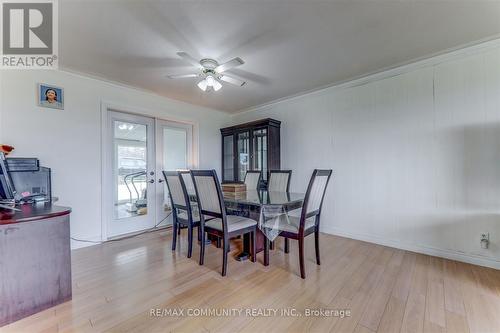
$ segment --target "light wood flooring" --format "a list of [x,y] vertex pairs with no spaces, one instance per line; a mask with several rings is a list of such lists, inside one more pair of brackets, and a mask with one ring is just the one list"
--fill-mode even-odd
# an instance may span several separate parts
[[[228,276],[223,278],[220,274],[223,253],[214,246],[207,246],[205,266],[198,266],[199,246],[195,244],[192,259],[186,257],[186,232],[181,235],[181,244],[175,252],[170,251],[172,234],[170,230],[162,230],[119,241],[73,251],[73,300],[1,328],[1,332],[162,332],[329,332],[500,332],[500,271],[324,234],[320,236],[322,265],[316,266],[314,256],[314,237],[308,237],[306,243],[306,265],[307,279],[303,280],[299,277],[297,243],[291,240],[290,254],[283,254],[283,240],[278,241],[267,268],[262,265],[262,252],[258,257],[258,263],[240,262],[229,258]],[[260,309],[292,309],[289,314],[303,313],[303,316],[231,316],[225,317],[151,316],[150,311],[157,308],[162,309]],[[350,317],[305,317],[305,309],[346,309],[350,311]],[[237,240],[233,245],[233,255],[237,253],[241,243]]]

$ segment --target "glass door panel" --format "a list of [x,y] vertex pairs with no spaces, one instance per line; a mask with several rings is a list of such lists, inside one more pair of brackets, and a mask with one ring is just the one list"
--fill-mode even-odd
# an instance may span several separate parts
[[188,167],[187,137],[187,129],[163,127],[163,164],[165,170],[172,170],[187,169]]
[[223,181],[230,182],[235,181],[234,176],[234,135],[223,136],[223,159],[224,177]]
[[238,167],[238,181],[243,181],[245,177],[246,173],[250,168],[250,158],[249,154],[250,134],[249,132],[241,132],[243,133],[238,133],[237,137]]
[[105,160],[106,166],[104,170],[105,174],[104,182],[109,190],[104,191],[109,199],[110,208],[107,232],[108,238],[124,234],[148,229],[154,226],[155,218],[155,202],[154,167],[155,163],[154,148],[154,120],[151,118],[112,111],[108,111],[108,148]]
[[267,146],[268,148],[267,141],[267,129],[263,128],[265,129],[261,129],[253,131],[253,154],[252,152],[253,160],[253,169],[262,171],[263,180],[267,180],[267,172],[268,168],[267,163]]
[[134,216],[147,214],[147,129],[146,125],[115,120],[114,123],[114,145],[115,173],[114,218],[117,219],[129,218]]
[[[187,135],[186,130],[176,128],[164,127],[162,128],[163,144],[163,170],[173,171],[174,170],[184,170],[188,168],[187,163]],[[172,211],[171,202],[169,195],[168,188],[165,183],[163,186],[163,194],[160,199],[159,205],[160,205],[159,209],[162,209],[166,216]],[[159,212],[160,215],[163,212]]]
[[[168,218],[172,210],[168,189],[164,181],[162,171],[187,170],[192,167],[192,125],[166,121],[161,120],[157,120],[157,141],[156,145],[157,153],[157,171],[158,179],[156,192],[157,194],[157,225],[172,224],[172,219]],[[190,177],[185,177],[186,186],[190,187],[192,183]]]

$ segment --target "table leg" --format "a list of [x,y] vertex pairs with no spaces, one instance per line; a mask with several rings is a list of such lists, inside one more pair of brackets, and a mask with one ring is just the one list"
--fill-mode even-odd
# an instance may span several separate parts
[[264,266],[268,266],[269,264],[269,248],[270,242],[267,238],[263,241],[265,242],[264,247]]
[[[240,261],[244,261],[250,259],[251,247],[251,243],[250,234],[248,233],[243,236],[243,250],[238,256],[237,254],[236,260]],[[258,221],[260,214],[260,209],[251,208],[243,208],[239,207],[243,214],[256,221]],[[257,253],[260,246],[259,241],[263,235],[257,228]],[[263,243],[262,244],[263,247]]]
[[243,251],[239,254],[237,255],[236,260],[240,261],[244,261],[249,259],[251,250],[251,246],[250,233],[247,233],[243,235]]

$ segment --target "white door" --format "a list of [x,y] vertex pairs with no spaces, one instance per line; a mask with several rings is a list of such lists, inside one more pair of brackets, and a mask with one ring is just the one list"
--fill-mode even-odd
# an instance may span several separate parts
[[193,135],[193,130],[192,125],[161,120],[156,120],[156,195],[157,209],[156,213],[158,225],[172,224],[171,211],[171,204],[167,188],[163,176],[162,171],[185,170],[193,168],[193,151],[192,147]]
[[108,111],[107,128],[107,149],[105,159],[104,180],[108,189],[107,193],[108,199],[108,221],[107,238],[139,231],[154,227],[156,218],[155,197],[156,185],[154,119],[147,117],[112,111]]

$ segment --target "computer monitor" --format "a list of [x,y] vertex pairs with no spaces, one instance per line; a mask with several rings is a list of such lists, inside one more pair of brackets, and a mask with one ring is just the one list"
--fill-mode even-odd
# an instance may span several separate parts
[[36,195],[37,196],[45,201],[51,201],[51,169],[44,167],[39,167],[39,171],[10,171],[9,173],[13,184],[17,194],[21,196],[26,196],[24,195],[32,196]]
[[4,152],[0,152],[0,199],[15,199],[15,189],[10,175],[8,170]]

